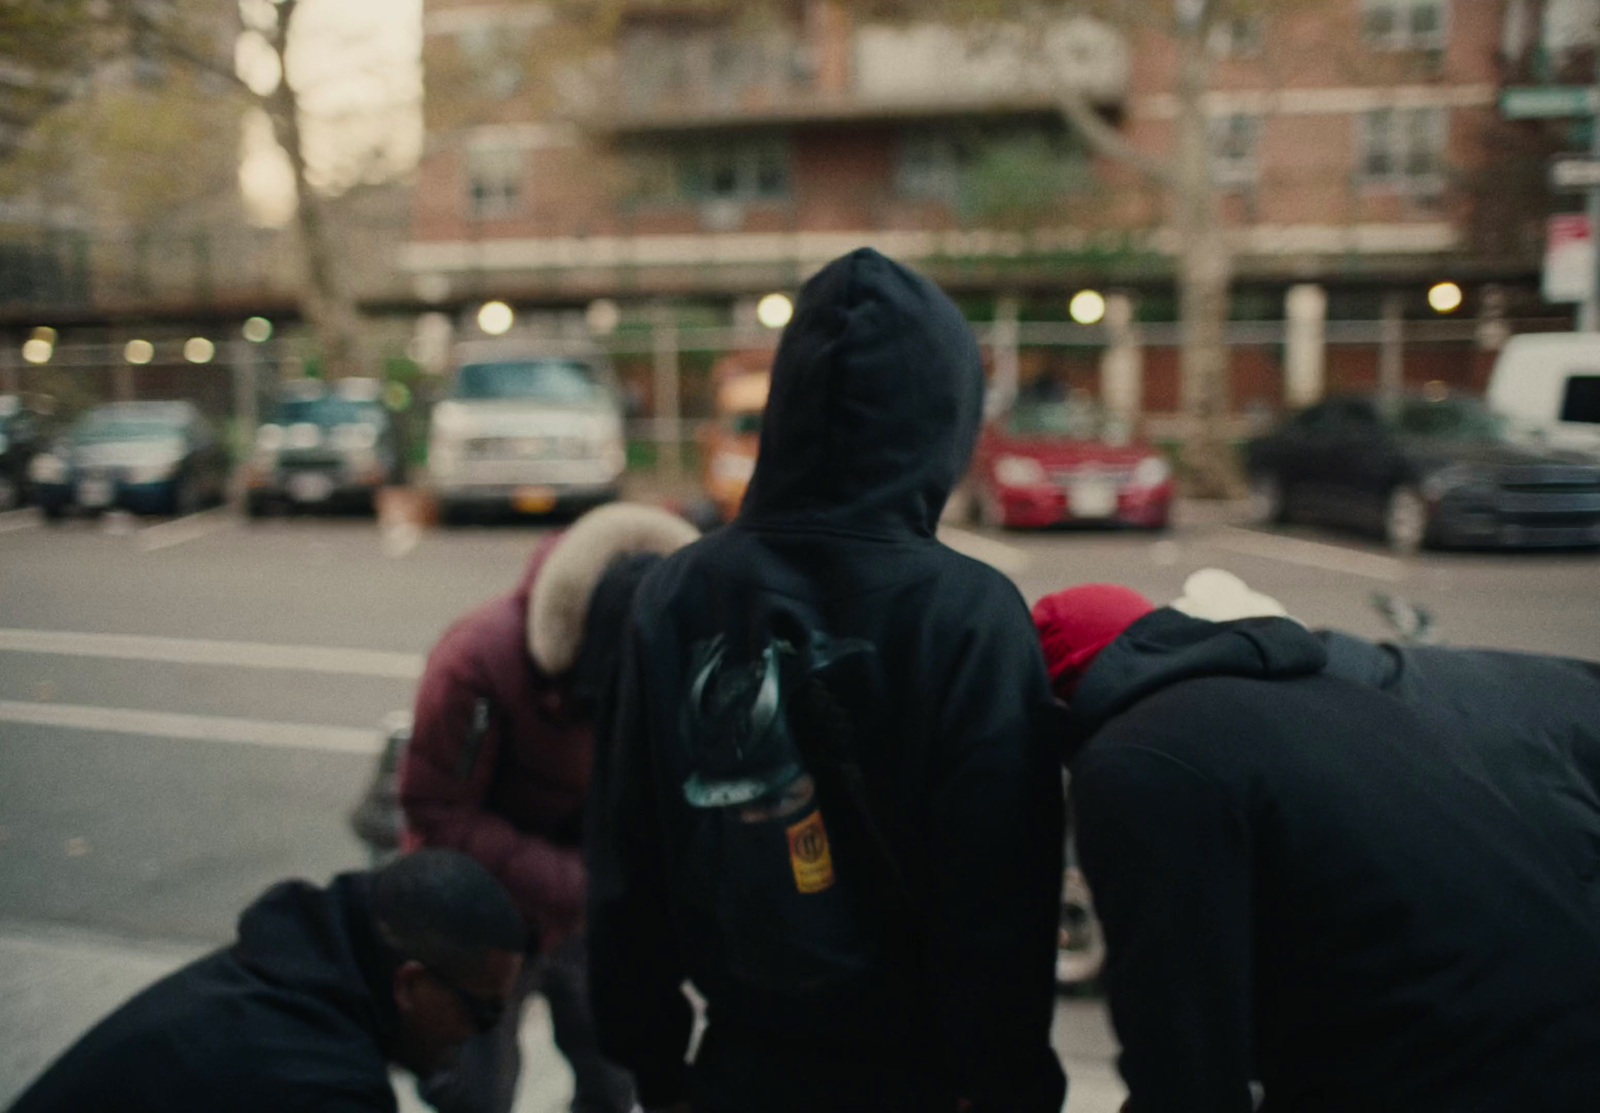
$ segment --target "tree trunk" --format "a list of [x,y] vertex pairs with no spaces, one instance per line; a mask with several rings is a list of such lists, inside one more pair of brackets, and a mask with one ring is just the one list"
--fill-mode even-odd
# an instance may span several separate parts
[[321,359],[323,378],[330,380],[362,373],[360,315],[342,280],[334,237],[321,200],[308,181],[297,96],[288,79],[287,46],[299,0],[281,0],[278,6],[278,29],[273,42],[283,76],[266,103],[278,141],[287,154],[293,173],[296,197],[296,219],[303,257],[303,282],[300,298],[302,312],[311,327]]
[[1190,494],[1208,498],[1234,497],[1242,493],[1243,485],[1236,456],[1226,432],[1229,407],[1229,363],[1225,332],[1229,316],[1233,258],[1219,210],[1219,195],[1211,176],[1209,131],[1204,102],[1209,75],[1203,27],[1179,37],[1177,145],[1173,205],[1179,243],[1178,276],[1181,339],[1180,386],[1183,426],[1183,462]]

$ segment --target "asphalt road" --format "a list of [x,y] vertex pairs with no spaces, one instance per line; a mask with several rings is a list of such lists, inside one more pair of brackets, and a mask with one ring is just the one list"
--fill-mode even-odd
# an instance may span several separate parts
[[[0,971],[0,1047],[0,1106],[77,1030],[166,965],[229,937],[237,911],[271,882],[290,875],[320,879],[364,862],[345,817],[366,784],[383,714],[408,705],[424,653],[453,618],[513,583],[543,530],[508,526],[386,537],[371,522],[292,520],[249,525],[221,511],[174,523],[73,523],[50,529],[23,512],[0,516]],[[1165,602],[1201,566],[1227,566],[1306,621],[1380,637],[1386,629],[1369,602],[1374,592],[1395,593],[1434,612],[1441,641],[1600,657],[1600,558],[1590,555],[1430,555],[1402,563],[1357,538],[1250,532],[1214,511],[1185,513],[1170,535],[1059,533],[1024,535],[950,531],[948,541],[1011,574],[1028,599],[1073,582],[1115,579]],[[1118,1107],[1111,1042],[1096,1003],[1063,1003],[1056,1042],[1076,1079],[1069,1111],[1091,1113]],[[560,1106],[560,1081],[525,1095],[524,1110]],[[544,1028],[529,1036],[541,1044],[549,1078],[559,1074]]]

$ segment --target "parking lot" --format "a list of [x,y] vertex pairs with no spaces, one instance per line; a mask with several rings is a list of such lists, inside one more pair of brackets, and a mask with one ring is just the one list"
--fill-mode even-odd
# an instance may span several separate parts
[[[175,520],[114,517],[47,525],[29,509],[0,517],[0,972],[0,1105],[61,1046],[125,994],[184,957],[228,937],[238,909],[270,882],[292,874],[317,878],[363,863],[363,851],[347,827],[347,813],[366,785],[383,715],[408,705],[427,650],[453,617],[513,584],[528,553],[548,527],[535,523],[396,532],[363,518],[247,520],[225,508]],[[1440,641],[1600,657],[1600,559],[1592,554],[1430,554],[1402,560],[1359,538],[1305,531],[1263,532],[1244,527],[1227,508],[1182,505],[1168,533],[946,531],[947,542],[1006,571],[1030,600],[1062,585],[1091,580],[1122,580],[1163,602],[1178,596],[1189,573],[1206,566],[1228,567],[1307,622],[1381,637],[1387,629],[1371,598],[1385,592],[1431,610]],[[1115,1110],[1120,1100],[1111,1041],[1095,1001],[1067,1001],[1059,1013],[1056,1042],[1074,1077],[1072,1113]],[[530,1068],[520,1109],[558,1108],[569,1084],[543,1025],[530,1024]]]

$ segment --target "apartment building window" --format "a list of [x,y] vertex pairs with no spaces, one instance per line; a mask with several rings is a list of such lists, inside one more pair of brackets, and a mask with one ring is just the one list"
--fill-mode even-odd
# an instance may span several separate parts
[[1251,185],[1255,183],[1259,174],[1258,151],[1262,122],[1261,116],[1239,113],[1213,118],[1209,123],[1213,180],[1220,185],[1231,186]]
[[1215,57],[1220,59],[1254,57],[1262,52],[1264,37],[1264,17],[1259,14],[1219,19],[1212,27],[1207,38],[1208,51]]
[[1443,109],[1386,109],[1367,113],[1361,120],[1361,175],[1368,182],[1401,186],[1416,192],[1437,192],[1443,189],[1449,115]]
[[467,205],[470,216],[475,219],[496,219],[514,215],[522,206],[527,168],[525,149],[521,145],[497,144],[476,144],[467,148]]
[[709,145],[684,152],[681,158],[680,183],[683,193],[695,201],[748,201],[781,199],[789,194],[789,183],[787,152],[782,142],[764,141]]
[[1092,180],[1090,164],[1080,143],[1059,124],[1002,120],[969,127],[909,129],[902,134],[895,181],[897,195],[908,199],[941,202],[958,207],[970,216],[1010,218],[1025,210],[1050,210],[1063,195],[1087,188]]
[[623,69],[629,79],[623,86],[623,102],[630,111],[658,111],[670,106],[733,110],[754,104],[776,103],[808,80],[802,45],[795,35],[780,29],[764,32],[746,29],[682,32],[650,28],[625,34],[619,48]]
[[1368,44],[1379,49],[1396,51],[1419,50],[1442,51],[1447,43],[1448,0],[1363,0],[1363,35]]
[[965,163],[970,161],[953,137],[946,135],[912,133],[903,138],[897,172],[897,189],[902,196],[922,200],[935,200],[954,203],[959,197]]

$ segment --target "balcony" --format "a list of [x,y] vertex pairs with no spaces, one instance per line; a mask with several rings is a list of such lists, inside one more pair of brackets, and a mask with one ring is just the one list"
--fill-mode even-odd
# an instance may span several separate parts
[[965,33],[940,25],[861,25],[842,44],[845,64],[829,67],[822,60],[832,48],[785,29],[742,35],[724,28],[635,27],[618,42],[619,92],[602,110],[595,126],[618,137],[737,128],[754,129],[825,123],[863,123],[1027,113],[1054,110],[1062,84],[1070,83],[1096,103],[1115,106],[1125,97],[1129,70],[1126,44],[1114,30],[1088,19],[1055,22],[1041,36],[1013,26]]

